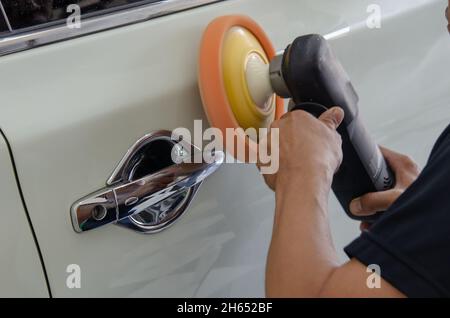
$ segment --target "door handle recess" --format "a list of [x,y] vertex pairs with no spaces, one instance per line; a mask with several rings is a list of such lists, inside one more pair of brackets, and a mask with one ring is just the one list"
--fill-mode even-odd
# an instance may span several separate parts
[[[225,153],[218,151],[204,155],[199,149],[184,141],[175,140],[170,131],[160,131],[145,136],[136,142],[123,158],[109,179],[105,188],[82,199],[73,204],[71,210],[71,217],[74,230],[79,233],[97,228],[108,224],[115,223],[142,233],[154,233],[163,230],[174,223],[187,209],[203,181],[217,170],[224,161]],[[190,156],[192,163],[184,163],[174,164],[171,159],[173,150],[178,152],[182,157]]]

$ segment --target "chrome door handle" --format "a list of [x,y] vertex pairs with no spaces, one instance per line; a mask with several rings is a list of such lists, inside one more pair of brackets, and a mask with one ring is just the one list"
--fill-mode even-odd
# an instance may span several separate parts
[[[74,230],[79,233],[97,228],[110,223],[117,223],[141,232],[151,233],[160,231],[173,223],[187,208],[199,186],[204,180],[217,170],[224,161],[224,152],[217,151],[210,154],[203,155],[201,163],[184,163],[174,164],[155,172],[130,181],[129,175],[115,183],[79,201],[72,206],[71,214]],[[139,153],[139,149],[144,149],[149,144],[138,140],[142,147],[128,153],[120,163],[134,165],[139,164],[139,160],[133,160]],[[156,140],[162,140],[160,131],[155,138],[155,134],[144,137],[148,142]],[[192,159],[198,159],[202,154],[195,149],[195,153],[189,152]],[[147,213],[145,218],[150,217],[150,221],[145,222],[135,216]],[[132,171],[135,169],[126,168],[122,166],[115,171]],[[183,149],[192,148],[192,145],[182,144]],[[163,133],[167,140],[168,131]]]

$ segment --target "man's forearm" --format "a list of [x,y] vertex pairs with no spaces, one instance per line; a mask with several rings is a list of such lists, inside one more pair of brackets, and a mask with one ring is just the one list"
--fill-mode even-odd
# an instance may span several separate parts
[[314,297],[319,295],[324,284],[338,266],[337,258],[331,236],[328,219],[328,197],[330,189],[331,177],[308,172],[302,175],[302,179],[291,176],[278,176],[285,179],[277,180],[276,207],[273,235],[267,263],[266,288],[267,296],[272,297],[294,296],[301,297]]

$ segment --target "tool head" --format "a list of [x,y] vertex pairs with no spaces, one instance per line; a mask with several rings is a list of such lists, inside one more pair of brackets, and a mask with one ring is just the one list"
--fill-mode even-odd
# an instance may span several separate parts
[[[225,137],[227,128],[244,128],[268,128],[272,122],[284,113],[284,105],[283,100],[275,95],[270,84],[269,66],[270,60],[276,55],[272,44],[260,26],[249,17],[237,15],[218,17],[210,23],[204,33],[201,43],[199,62],[199,86],[204,108],[211,125],[221,129]],[[238,137],[245,143],[249,152],[257,153],[257,141],[255,137],[251,137],[241,133]],[[245,158],[237,158],[236,145],[231,145],[226,141],[227,150],[236,158],[245,162],[248,158],[247,154]]]

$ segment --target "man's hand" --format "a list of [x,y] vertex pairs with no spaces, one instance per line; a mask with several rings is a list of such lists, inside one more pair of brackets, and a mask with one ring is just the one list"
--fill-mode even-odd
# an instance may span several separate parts
[[[327,187],[331,187],[332,178],[342,161],[341,137],[336,131],[344,117],[344,113],[342,109],[335,107],[322,114],[318,120],[311,115],[303,111],[294,111],[286,114],[279,120],[274,122],[271,127],[271,132],[261,143],[268,143],[269,150],[276,145],[270,145],[271,138],[270,134],[274,133],[272,129],[277,128],[280,136],[279,141],[279,169],[278,173],[271,175],[263,175],[267,184],[272,190],[276,189],[278,183],[291,179],[307,180],[311,177],[319,177]],[[261,168],[261,163],[257,165]]]
[[[328,219],[328,199],[333,177],[342,160],[341,139],[335,129],[342,123],[344,112],[338,107],[326,111],[318,120],[306,112],[296,111],[286,115],[271,127],[279,129],[280,139],[280,160],[278,173],[265,176],[267,184],[276,191],[276,202],[274,224],[266,269],[266,296],[271,297],[333,297],[337,296],[382,297],[403,296],[387,282],[382,279],[382,289],[369,289],[366,284],[367,276],[366,267],[355,259],[341,267],[332,241]],[[270,142],[270,137],[260,142]],[[272,129],[271,133],[276,133],[277,130]]]
[[[302,297],[319,294],[321,287],[339,262],[332,243],[327,217],[328,211],[328,198],[333,177],[342,160],[341,139],[336,129],[342,122],[344,114],[342,109],[335,107],[326,112],[318,119],[304,111],[295,111],[287,114],[273,124],[270,134],[279,133],[279,171],[273,175],[266,175],[265,179],[268,185],[276,191],[276,203],[274,225],[271,244],[267,261],[266,274],[266,292],[269,297],[292,296]],[[272,139],[270,135],[261,143],[270,142]],[[272,148],[278,146],[268,144]]]
[[450,31],[450,8],[449,10],[450,6],[450,0],[448,2],[448,6],[446,10],[446,17],[448,22],[448,26],[447,26],[449,33]]
[[[409,157],[385,148],[381,147],[380,148],[385,158],[395,174],[396,183],[394,188],[386,191],[371,193],[365,195],[352,201],[350,205],[350,211],[357,216],[369,216],[381,211],[387,210],[403,193],[417,178],[419,174],[419,169],[416,163]],[[364,230],[370,226],[366,223],[361,223],[361,229]]]

